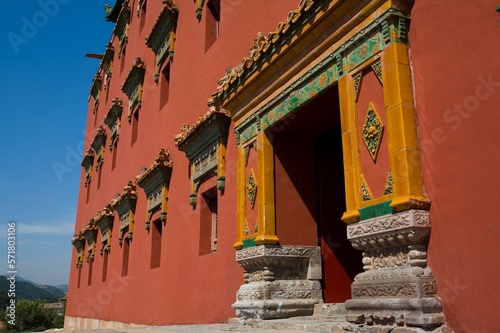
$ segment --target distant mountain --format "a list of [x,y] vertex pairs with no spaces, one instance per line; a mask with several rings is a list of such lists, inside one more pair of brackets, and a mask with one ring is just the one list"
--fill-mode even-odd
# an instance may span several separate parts
[[[17,276],[16,279],[16,291],[15,289],[16,296],[16,300],[26,299],[29,300],[41,299],[47,302],[56,302],[65,295],[65,291],[62,290],[54,286],[40,285]],[[5,276],[0,276],[0,301],[3,303],[9,289],[9,282]]]
[[66,284],[62,284],[60,285],[56,285],[55,287],[61,290],[66,293],[68,292],[68,285]]

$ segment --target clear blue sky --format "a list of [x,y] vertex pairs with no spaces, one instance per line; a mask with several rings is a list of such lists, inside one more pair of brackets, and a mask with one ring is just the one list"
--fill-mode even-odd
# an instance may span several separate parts
[[7,225],[9,221],[17,221],[17,267],[19,276],[43,284],[67,284],[69,275],[71,250],[70,240],[73,235],[79,184],[80,166],[87,108],[87,101],[92,80],[100,61],[83,57],[86,52],[103,53],[112,31],[113,23],[104,21],[104,4],[114,5],[114,0],[34,0],[30,1],[4,1],[0,26],[0,135],[1,153],[0,162],[0,276],[7,272],[7,246],[6,241]]

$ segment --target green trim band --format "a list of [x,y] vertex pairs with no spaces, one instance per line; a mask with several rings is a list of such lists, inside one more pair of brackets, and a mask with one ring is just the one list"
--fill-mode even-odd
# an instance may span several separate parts
[[377,204],[368,207],[362,208],[359,209],[360,217],[360,221],[380,216],[385,215],[392,214],[393,212],[392,208],[390,206],[391,201],[388,201]]

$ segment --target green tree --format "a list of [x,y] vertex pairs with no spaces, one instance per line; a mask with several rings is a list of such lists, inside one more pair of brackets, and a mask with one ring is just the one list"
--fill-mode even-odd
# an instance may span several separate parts
[[16,301],[15,325],[8,324],[9,318],[4,316],[4,321],[6,325],[5,329],[10,332],[44,331],[51,328],[61,327],[61,316],[58,316],[56,309],[46,307],[45,302],[38,300],[33,301],[25,300]]

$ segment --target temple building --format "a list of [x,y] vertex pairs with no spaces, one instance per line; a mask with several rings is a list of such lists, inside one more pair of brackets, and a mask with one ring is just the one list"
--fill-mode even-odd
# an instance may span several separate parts
[[335,303],[345,309],[345,321],[360,327],[381,326],[453,332],[496,332],[500,300],[497,283],[500,272],[497,256],[500,245],[498,177],[500,155],[496,138],[500,130],[500,32],[497,5],[493,0],[460,1],[446,0],[118,0],[106,7],[104,19],[115,26],[90,85],[85,140],[65,322],[66,328],[85,328],[227,322],[231,318],[266,320],[313,315],[319,306]]

